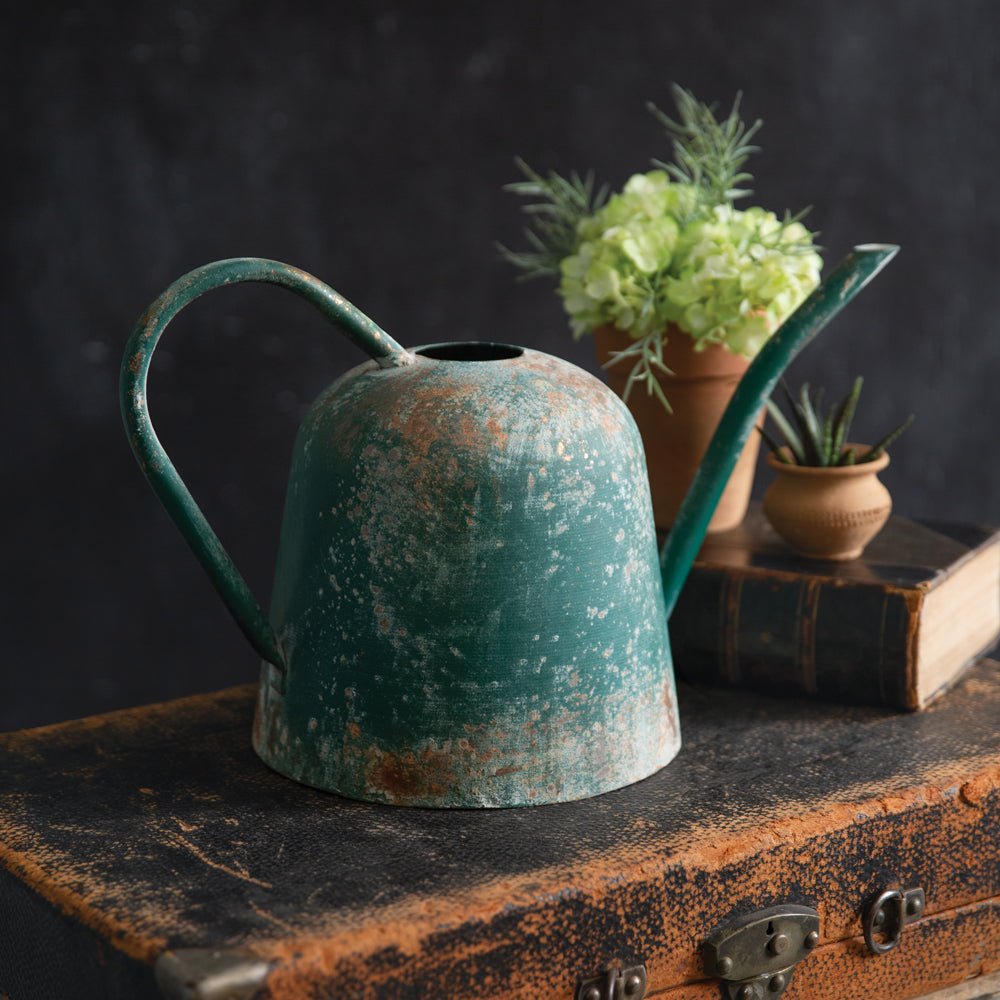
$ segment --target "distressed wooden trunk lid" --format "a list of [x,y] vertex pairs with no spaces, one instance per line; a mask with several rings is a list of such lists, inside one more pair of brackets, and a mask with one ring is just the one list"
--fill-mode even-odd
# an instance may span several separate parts
[[[822,917],[820,944],[797,968],[785,997],[831,1000],[916,996],[1000,967],[1000,923],[995,896],[1000,878],[1000,680],[995,662],[984,661],[926,713],[914,716],[681,688],[684,750],[669,768],[631,787],[582,802],[497,812],[416,810],[353,802],[284,780],[259,763],[248,743],[254,691],[247,687],[0,737],[0,991],[15,1000],[158,997],[154,964],[169,995],[289,998],[574,998],[578,979],[613,965],[645,962],[649,995],[689,1000],[721,996],[718,982],[705,978],[698,950],[709,933],[736,916],[784,902],[815,906]],[[920,886],[926,891],[926,914],[906,929],[899,948],[880,958],[865,950],[860,919],[864,904],[885,888]],[[229,967],[230,993],[210,993],[210,974],[221,962]]]

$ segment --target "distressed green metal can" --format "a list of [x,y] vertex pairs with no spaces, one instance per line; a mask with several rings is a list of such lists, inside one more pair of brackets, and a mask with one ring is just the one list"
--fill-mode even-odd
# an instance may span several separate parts
[[[583,798],[639,780],[669,763],[681,744],[666,622],[729,473],[763,402],[790,359],[895,252],[895,247],[858,247],[768,344],[745,376],[723,420],[664,550],[658,554],[641,438],[624,404],[596,378],[555,357],[511,345],[472,342],[405,349],[322,282],[286,264],[250,258],[216,262],[178,279],[139,320],[123,361],[121,395],[126,428],[140,465],[264,663],[252,742],[268,765],[301,782],[360,799],[415,806],[482,807],[539,804]],[[146,378],[154,347],[173,315],[210,288],[245,280],[282,284],[315,304],[373,358],[333,383],[310,408],[295,443],[269,618],[261,609],[158,443],[146,409]]]
[[350,372],[323,393],[306,416],[295,447],[271,612],[286,663],[284,672],[264,664],[254,746],[266,762],[298,780],[356,797],[420,805],[489,806],[579,798],[656,771],[677,753],[679,739],[660,572],[641,440],[626,407],[599,380],[556,357],[504,345],[462,344],[416,349],[413,364],[381,369],[373,361]]

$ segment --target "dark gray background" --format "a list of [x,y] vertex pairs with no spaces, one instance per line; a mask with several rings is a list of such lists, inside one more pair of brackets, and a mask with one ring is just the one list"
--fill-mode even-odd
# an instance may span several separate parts
[[[542,169],[591,168],[615,186],[669,150],[643,102],[668,106],[671,80],[724,104],[742,87],[747,115],[765,118],[753,201],[780,211],[809,204],[830,264],[856,242],[899,241],[904,252],[798,362],[792,375],[844,391],[855,372],[867,376],[857,430],[864,438],[914,410],[918,421],[896,446],[885,478],[901,514],[1000,521],[998,283],[998,3],[981,0],[645,2],[272,4],[193,2],[21,5],[0,30],[3,101],[2,352],[4,655],[0,675],[0,729],[33,724],[255,679],[258,664],[132,461],[120,426],[116,386],[119,355],[136,316],[174,277],[213,258],[254,254],[288,260],[326,279],[406,344],[461,338],[496,339],[544,348],[596,371],[589,342],[574,343],[549,285],[516,283],[492,243],[518,241],[517,203],[500,186],[513,178],[515,153]],[[316,392],[362,357],[300,301],[278,289],[240,287],[204,299],[173,323],[155,361],[149,392],[157,428],[175,462],[257,593],[267,597],[291,443],[299,417]]]

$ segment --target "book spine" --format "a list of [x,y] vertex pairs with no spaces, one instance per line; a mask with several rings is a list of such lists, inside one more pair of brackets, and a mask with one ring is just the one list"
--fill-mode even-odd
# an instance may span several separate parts
[[919,591],[829,579],[696,566],[690,575],[670,621],[671,645],[678,677],[686,681],[748,688],[770,693],[813,696],[855,704],[878,705],[907,710],[917,709],[915,678],[916,630],[922,596]]

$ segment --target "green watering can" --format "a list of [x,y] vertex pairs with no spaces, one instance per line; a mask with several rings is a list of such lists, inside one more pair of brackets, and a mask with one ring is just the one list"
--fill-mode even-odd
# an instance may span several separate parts
[[[595,795],[648,777],[674,758],[680,739],[667,622],[728,476],[764,402],[791,359],[898,251],[893,245],[857,246],[766,345],[744,376],[722,420],[662,552],[658,552],[641,438],[627,408],[602,382],[569,363],[537,351],[496,343],[458,342],[406,349],[317,278],[283,263],[251,258],[215,262],[179,278],[141,317],[128,343],[121,373],[121,402],[126,431],[139,464],[262,661],[253,748],[270,767],[300,782],[360,799],[411,806],[494,807],[551,803]],[[294,450],[269,617],[265,615],[160,445],[148,416],[146,379],[154,348],[174,314],[215,287],[249,281],[281,284],[312,303],[371,358],[325,389],[305,416]]]

